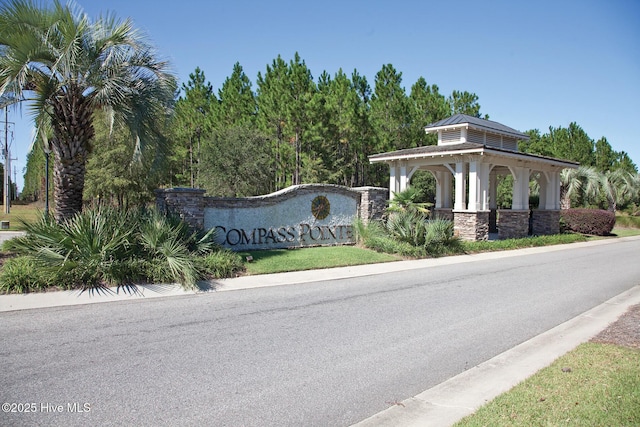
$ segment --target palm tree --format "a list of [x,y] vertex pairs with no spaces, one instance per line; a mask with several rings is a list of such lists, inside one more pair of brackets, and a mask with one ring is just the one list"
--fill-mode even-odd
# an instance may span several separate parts
[[560,177],[561,184],[560,191],[560,203],[561,209],[569,209],[571,206],[571,197],[575,195],[581,195],[588,198],[597,196],[600,190],[601,176],[597,170],[591,167],[585,166],[581,166],[576,169],[565,169],[561,172]]
[[415,187],[409,185],[405,190],[398,192],[394,192],[394,197],[389,202],[388,212],[403,212],[408,211],[426,216],[428,216],[430,212],[431,203],[417,202],[421,199],[422,195],[421,191]]
[[638,195],[638,177],[622,169],[618,169],[614,171],[607,171],[601,175],[601,187],[608,203],[608,210],[615,213],[617,210],[618,204],[632,199]]
[[94,133],[94,112],[104,109],[111,124],[127,124],[139,153],[144,145],[161,139],[161,134],[154,125],[154,119],[167,112],[176,86],[175,79],[168,71],[166,62],[158,60],[152,49],[128,19],[123,21],[110,14],[92,21],[80,10],[55,0],[51,7],[41,6],[33,0],[8,0],[0,5],[0,96],[11,96],[29,103],[38,128],[50,127],[52,131],[50,143],[54,157],[54,190],[57,220],[61,221],[81,211],[86,163]]

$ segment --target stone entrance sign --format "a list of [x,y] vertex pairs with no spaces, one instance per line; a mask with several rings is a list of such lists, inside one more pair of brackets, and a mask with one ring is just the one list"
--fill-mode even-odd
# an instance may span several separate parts
[[205,230],[216,229],[216,240],[223,246],[236,251],[264,249],[290,248],[327,245],[354,244],[355,240],[353,225],[356,218],[362,218],[365,222],[382,214],[385,206],[387,189],[368,187],[353,188],[324,184],[309,184],[290,187],[268,195],[243,198],[204,197],[204,190],[176,188],[156,191],[158,207],[177,213],[192,225]]

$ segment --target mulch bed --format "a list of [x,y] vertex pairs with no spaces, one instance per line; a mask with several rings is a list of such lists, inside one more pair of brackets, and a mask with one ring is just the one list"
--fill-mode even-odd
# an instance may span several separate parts
[[619,319],[610,325],[591,340],[593,342],[611,344],[637,349],[640,349],[640,304],[629,308]]

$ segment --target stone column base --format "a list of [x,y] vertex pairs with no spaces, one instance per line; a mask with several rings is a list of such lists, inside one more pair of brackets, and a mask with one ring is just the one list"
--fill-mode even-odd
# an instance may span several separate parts
[[501,239],[520,238],[528,236],[529,226],[529,210],[498,210],[498,238]]
[[454,232],[463,240],[475,241],[482,240],[488,240],[489,228],[489,211],[470,212],[464,211],[453,211],[454,223]]
[[559,234],[560,230],[560,210],[534,210],[531,212],[532,218],[532,233],[535,235],[546,235]]

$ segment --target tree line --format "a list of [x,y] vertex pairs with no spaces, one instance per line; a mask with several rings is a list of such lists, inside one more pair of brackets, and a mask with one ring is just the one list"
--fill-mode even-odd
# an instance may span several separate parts
[[[458,113],[487,118],[481,114],[478,96],[472,92],[455,90],[446,97],[436,84],[428,84],[424,77],[420,77],[407,92],[402,84],[402,73],[386,63],[375,76],[372,86],[356,69],[349,75],[340,69],[332,75],[325,71],[316,79],[297,53],[289,62],[278,56],[258,74],[255,87],[238,62],[216,93],[202,70],[197,67],[175,96],[173,114],[162,123],[168,144],[153,147],[155,156],[141,156],[137,162],[131,162],[136,146],[124,128],[114,130],[96,119],[95,141],[88,161],[84,200],[107,200],[121,204],[141,203],[153,198],[153,189],[165,186],[181,186],[203,188],[211,195],[241,197],[268,193],[295,184],[320,182],[352,186],[387,186],[388,172],[386,166],[370,165],[367,157],[376,153],[435,144],[436,136],[424,134],[424,126]],[[622,169],[637,173],[636,166],[625,152],[615,152],[605,137],[594,142],[576,122],[566,127],[552,127],[544,134],[536,129],[527,131],[532,140],[520,144],[521,151],[576,161],[602,171]],[[42,199],[44,176],[44,153],[36,148],[28,157],[22,198]]]

